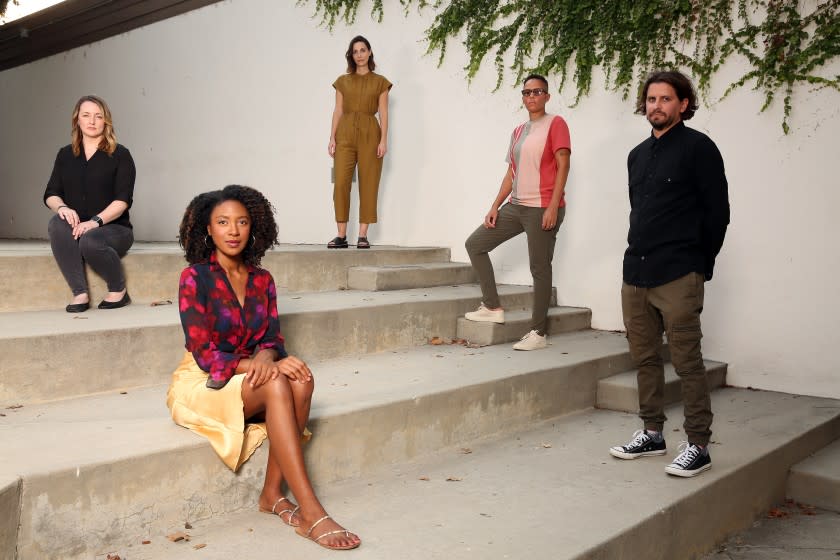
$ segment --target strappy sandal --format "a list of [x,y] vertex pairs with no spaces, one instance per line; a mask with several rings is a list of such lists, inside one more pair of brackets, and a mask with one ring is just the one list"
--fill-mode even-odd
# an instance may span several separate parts
[[[284,496],[279,498],[272,507],[270,511],[260,508],[260,512],[276,515],[286,524],[292,527],[299,527],[300,525],[299,521],[295,521],[295,517],[300,507],[299,505],[291,509],[286,508],[278,511],[276,509],[279,504],[284,501],[292,505],[294,504],[286,497]],[[283,514],[289,514],[288,519],[283,519]]]
[[342,533],[348,538],[355,534],[345,529],[330,531],[313,538],[311,535],[314,529],[322,522],[329,519],[333,519],[328,514],[313,523],[305,534],[296,530],[297,533],[303,537],[314,542],[322,547],[333,550],[348,550],[356,548],[361,544],[361,541],[358,542],[349,546],[333,546],[320,542],[323,538]]
[[359,237],[356,245],[357,249],[369,249],[371,246],[367,238],[368,237]]
[[346,237],[339,237],[337,236],[327,244],[327,248],[333,249],[348,248],[349,246]]

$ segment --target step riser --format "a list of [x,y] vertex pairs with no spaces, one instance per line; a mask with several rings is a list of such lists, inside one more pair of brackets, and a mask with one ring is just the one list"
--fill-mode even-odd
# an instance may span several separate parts
[[17,479],[0,488],[0,560],[14,560],[16,552],[16,540],[19,521],[20,509],[20,480]]
[[179,325],[124,329],[91,333],[67,334],[40,338],[0,339],[0,353],[7,353],[8,365],[0,382],[0,403],[17,405],[78,396],[113,390],[167,382],[183,355],[183,331]]
[[795,466],[791,470],[788,478],[786,496],[798,502],[815,506],[823,509],[840,513],[840,438],[833,443]]
[[[754,520],[773,505],[783,500],[785,495],[785,483],[790,467],[840,436],[840,417],[835,417],[771,452],[759,457],[744,467],[733,471],[699,494],[693,494],[670,507],[657,513],[621,536],[610,540],[578,557],[574,560],[601,560],[609,558],[643,558],[653,560],[687,560],[709,551],[713,542],[721,542],[728,536],[751,526]],[[658,534],[661,538],[649,538]]]
[[[197,439],[198,446],[134,460],[26,479],[18,544],[19,560],[81,559],[105,552],[116,543],[138,543],[141,539],[170,532],[187,521],[191,522],[255,506],[261,487],[267,455],[267,445],[262,445],[236,476],[231,474],[207,444]],[[621,353],[579,365],[558,368],[353,412],[313,420],[310,424],[315,436],[305,452],[309,471],[315,486],[354,476],[384,465],[408,461],[446,446],[465,444],[482,436],[527,426],[537,421],[593,406],[597,379],[628,368],[630,357]]]
[[[468,341],[472,344],[479,346],[485,346],[517,341],[530,330],[530,319],[510,321],[502,324],[475,322],[459,317],[457,325],[457,337]],[[549,310],[547,329],[549,334],[549,342],[551,336],[573,331],[587,329],[591,327],[591,310],[582,308],[563,308],[562,314],[553,308]]]
[[[0,339],[0,355],[6,356],[6,365],[0,383],[0,403],[21,404],[89,394],[104,391],[166,382],[183,354],[183,332],[179,324],[162,326],[29,338]],[[281,329],[289,342],[287,350],[309,362],[336,357],[378,352],[396,348],[426,344],[430,336],[455,337],[456,317],[477,306],[480,297],[444,301],[420,301],[326,312],[300,312],[281,315]],[[522,307],[530,302],[531,295],[525,292],[502,295],[505,306]]]
[[[280,291],[300,292],[307,291],[327,291],[347,289],[347,270],[351,267],[365,265],[392,265],[449,261],[450,249],[439,248],[417,249],[380,249],[369,251],[271,251],[264,257],[262,265],[271,272]],[[0,302],[0,312],[61,309],[69,302],[70,291],[51,255],[0,256],[0,284],[10,291]],[[177,297],[178,281],[181,271],[188,265],[180,253],[164,254],[145,253],[127,254],[123,259],[128,289],[134,300],[146,302],[167,299],[174,301]],[[88,267],[87,273],[93,303],[98,302],[107,290],[104,281]],[[32,286],[38,286],[37,295],[33,291]]]
[[[441,448],[462,444],[488,435],[522,428],[538,421],[593,407],[597,380],[618,371],[630,363],[629,354],[619,354],[572,366],[546,370],[401,402],[358,413],[352,413],[316,420],[313,431],[318,434],[307,451],[318,482],[325,483],[360,475],[381,465],[408,461]],[[364,446],[359,445],[362,433]],[[371,425],[383,428],[372,430]]]
[[373,291],[381,291],[473,283],[477,282],[476,275],[470,265],[428,268],[419,267],[411,269],[376,269],[369,267],[359,267],[351,268],[348,273],[348,285],[350,289]]
[[[609,379],[601,381],[598,386],[597,407],[603,409],[632,413],[639,413],[639,406],[638,389],[635,381],[631,386],[610,383]],[[707,378],[709,389],[713,390],[725,385],[727,368],[725,364],[707,365]],[[679,377],[672,377],[666,374],[666,379],[664,397],[665,406],[681,401],[681,381]]]
[[[281,316],[281,327],[287,335],[289,352],[309,360],[327,359],[336,357],[378,352],[392,349],[426,344],[432,336],[452,339],[456,334],[456,318],[477,306],[481,298],[477,297],[445,301],[424,302],[420,301],[379,306],[374,309],[350,309],[339,312],[294,313]],[[523,307],[530,302],[530,293],[502,295],[502,300],[512,307]]]
[[840,513],[840,486],[837,481],[811,474],[791,472],[786,484],[786,496],[800,503],[811,505],[830,511]]

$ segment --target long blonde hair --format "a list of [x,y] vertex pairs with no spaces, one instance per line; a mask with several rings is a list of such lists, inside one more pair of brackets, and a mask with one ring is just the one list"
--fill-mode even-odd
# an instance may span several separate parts
[[83,135],[78,123],[79,114],[81,105],[85,102],[92,102],[99,106],[103,113],[104,121],[104,128],[102,137],[98,148],[109,155],[113,154],[117,146],[117,141],[113,125],[112,116],[109,107],[103,99],[94,95],[85,95],[78,100],[75,106],[72,116],[72,150],[74,155],[77,156],[81,153],[82,141]]

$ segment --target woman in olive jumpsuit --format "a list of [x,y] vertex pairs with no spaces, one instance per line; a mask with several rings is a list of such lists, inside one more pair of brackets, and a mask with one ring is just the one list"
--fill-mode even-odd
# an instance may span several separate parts
[[[360,35],[352,39],[346,53],[347,73],[339,77],[333,84],[336,91],[336,100],[332,123],[328,152],[334,159],[334,202],[338,236],[328,243],[328,248],[347,248],[347,224],[349,220],[350,190],[354,170],[358,164],[359,200],[359,236],[356,248],[369,248],[370,244],[367,238],[369,224],[377,222],[377,198],[383,158],[387,150],[388,112],[388,94],[392,85],[385,77],[373,72],[375,64],[369,41]],[[379,121],[375,116],[378,111]]]

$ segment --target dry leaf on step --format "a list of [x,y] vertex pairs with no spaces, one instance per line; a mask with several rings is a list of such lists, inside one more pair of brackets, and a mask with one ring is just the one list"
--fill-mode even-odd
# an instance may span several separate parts
[[463,447],[465,448],[461,448],[460,451],[463,454],[471,454],[472,452],[473,451],[469,448]]
[[428,481],[431,479],[427,476],[421,476],[417,479],[419,480],[424,481]]
[[429,344],[434,345],[440,345],[444,344],[443,338],[436,336],[434,337],[433,337],[429,340]]
[[552,448],[552,445],[549,443],[543,443],[540,445],[544,448]]
[[173,542],[178,542],[182,540],[189,541],[191,536],[183,532],[179,531],[169,535],[168,534],[166,538]]
[[193,548],[197,550],[200,549],[201,549],[207,546],[205,543],[201,543],[193,546]]
[[446,481],[460,481],[464,480],[460,477],[450,476],[446,478]]

